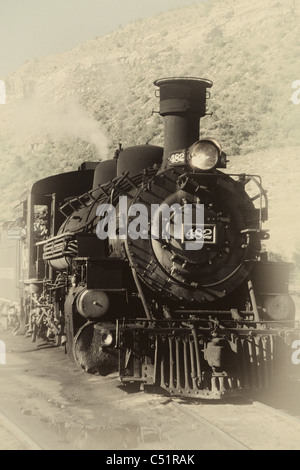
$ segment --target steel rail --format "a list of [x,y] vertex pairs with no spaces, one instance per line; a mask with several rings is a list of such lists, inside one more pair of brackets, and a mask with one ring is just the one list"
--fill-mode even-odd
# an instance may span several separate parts
[[43,448],[38,445],[33,439],[17,425],[14,422],[1,412],[0,413],[0,425],[2,425],[6,431],[7,431],[15,437],[20,443],[25,444],[26,448],[26,450],[43,450]]
[[191,410],[184,408],[184,404],[180,403],[180,404],[172,400],[171,405],[178,409],[180,412],[192,418],[193,422],[197,421],[205,425],[210,429],[216,434],[221,437],[229,443],[234,446],[234,450],[250,450],[252,449],[242,442],[231,435],[231,434],[212,423],[205,418],[195,413],[195,409]]

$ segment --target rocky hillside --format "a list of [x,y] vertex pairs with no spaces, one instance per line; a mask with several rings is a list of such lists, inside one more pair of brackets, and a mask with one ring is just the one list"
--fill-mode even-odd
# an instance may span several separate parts
[[253,172],[265,176],[272,206],[270,224],[276,235],[272,247],[291,257],[297,250],[298,236],[295,224],[300,215],[297,193],[300,155],[300,138],[299,127],[300,107],[292,103],[292,83],[300,77],[298,60],[300,45],[300,2],[293,0],[208,0],[196,2],[193,6],[159,15],[151,19],[135,22],[111,34],[86,42],[63,54],[37,59],[28,63],[7,77],[7,105],[0,105],[0,154],[1,220],[13,216],[18,197],[33,181],[44,176],[74,169],[83,161],[109,158],[120,141],[126,146],[145,142],[162,144],[162,125],[160,115],[150,113],[159,107],[152,83],[155,79],[170,76],[193,76],[211,79],[214,83],[208,110],[212,115],[201,120],[201,135],[210,135],[220,140],[225,151],[231,155],[234,171]]

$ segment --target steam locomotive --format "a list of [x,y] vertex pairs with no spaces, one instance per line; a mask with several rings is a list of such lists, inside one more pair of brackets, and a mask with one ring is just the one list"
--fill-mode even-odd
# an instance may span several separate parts
[[[213,138],[199,138],[199,119],[206,115],[206,102],[213,82],[198,78],[167,78],[154,81],[160,100],[160,114],[164,120],[164,146],[138,145],[123,149],[121,144],[112,159],[95,163],[86,161],[77,171],[55,175],[34,183],[27,198],[23,202],[23,224],[26,232],[18,242],[23,261],[20,268],[21,290],[21,306],[18,329],[35,341],[38,336],[64,346],[74,361],[87,372],[105,375],[117,370],[123,384],[138,384],[141,388],[162,389],[174,396],[214,399],[239,395],[244,391],[271,387],[275,377],[287,370],[291,355],[291,344],[298,336],[293,302],[288,292],[289,263],[270,262],[262,243],[270,235],[262,227],[268,216],[268,201],[259,176],[246,174],[230,174],[226,168],[228,160],[219,143]],[[151,231],[155,218],[160,229],[154,237]],[[202,219],[197,219],[197,210],[202,207]],[[190,216],[185,224],[187,208]]]

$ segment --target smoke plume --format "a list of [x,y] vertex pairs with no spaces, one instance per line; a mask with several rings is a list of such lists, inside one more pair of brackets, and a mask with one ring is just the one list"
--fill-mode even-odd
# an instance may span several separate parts
[[47,134],[54,138],[72,137],[80,139],[94,145],[101,159],[106,159],[108,154],[108,140],[102,128],[101,124],[89,116],[87,112],[75,98],[70,99],[61,104],[46,102],[39,98],[31,98],[25,100],[15,108],[14,117],[15,130],[19,134],[25,133],[28,139],[28,134],[32,135],[36,140],[39,136]]

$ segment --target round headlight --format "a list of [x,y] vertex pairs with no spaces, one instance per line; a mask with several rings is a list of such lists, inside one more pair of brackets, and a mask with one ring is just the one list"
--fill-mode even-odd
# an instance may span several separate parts
[[199,169],[205,171],[210,170],[215,167],[218,162],[221,150],[219,146],[214,141],[210,140],[201,140],[192,145],[190,150],[189,161],[190,165],[194,168]]
[[106,346],[107,347],[112,345],[114,338],[112,334],[109,330],[104,329],[104,330],[101,331],[101,342],[102,346]]

